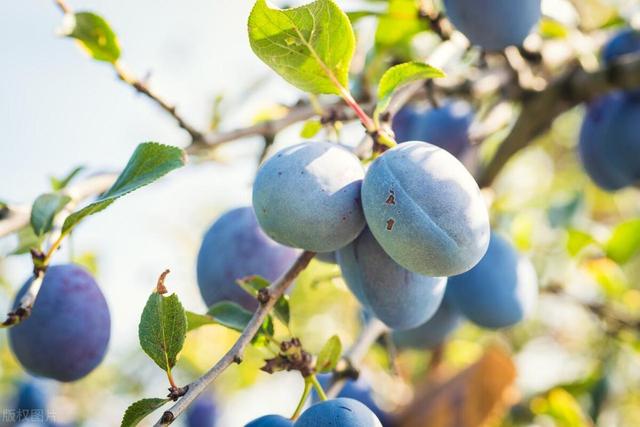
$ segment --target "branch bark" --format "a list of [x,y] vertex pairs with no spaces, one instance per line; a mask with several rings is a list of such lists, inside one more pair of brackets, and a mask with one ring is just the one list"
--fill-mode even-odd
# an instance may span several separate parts
[[272,308],[297,276],[304,270],[315,255],[314,252],[305,251],[299,257],[287,272],[286,272],[268,288],[268,300],[260,305],[247,326],[230,350],[208,371],[202,376],[187,386],[188,390],[169,410],[165,411],[161,418],[155,425],[157,427],[170,425],[176,418],[186,410],[189,406],[205,389],[211,383],[227,368],[234,363],[241,363],[244,350],[248,346]]
[[540,92],[530,92],[525,94],[522,104],[521,112],[509,134],[500,145],[496,153],[486,166],[480,170],[477,176],[478,183],[482,187],[489,186],[509,159],[549,128],[556,117],[581,103],[586,102],[615,90],[623,89],[627,90],[640,87],[640,55],[636,54],[623,56],[608,66],[592,72],[587,71],[577,64]]

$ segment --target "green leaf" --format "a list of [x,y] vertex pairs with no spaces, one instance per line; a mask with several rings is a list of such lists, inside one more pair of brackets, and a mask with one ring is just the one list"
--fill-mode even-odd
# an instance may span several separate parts
[[234,302],[225,301],[212,305],[209,309],[208,313],[215,321],[217,323],[239,332],[243,331],[251,319],[253,314]]
[[191,331],[205,325],[216,324],[215,320],[211,316],[204,314],[200,314],[189,311],[186,311],[187,325],[187,332]]
[[154,291],[149,298],[144,308],[139,325],[139,339],[141,347],[150,358],[163,370],[168,371],[176,364],[177,357],[183,346],[187,329],[187,318],[184,310],[176,294],[166,297]]
[[598,243],[591,235],[582,231],[574,229],[567,230],[568,234],[567,245],[567,250],[570,255],[574,258],[583,249],[589,245]]
[[272,316],[268,315],[263,322],[263,323],[258,331],[251,341],[254,346],[264,346],[268,345],[269,341],[269,337],[273,337],[275,329]]
[[304,125],[300,133],[300,137],[308,139],[314,137],[322,128],[322,123],[318,120],[308,120]]
[[316,372],[321,373],[326,373],[332,371],[336,366],[340,358],[342,351],[342,345],[338,336],[334,335],[326,342],[318,355],[316,366]]
[[70,173],[63,177],[59,178],[51,176],[50,179],[51,186],[54,191],[59,191],[67,187],[67,186],[80,172],[84,170],[84,166],[80,166],[73,169]]
[[128,407],[124,415],[121,423],[121,427],[133,427],[139,424],[141,420],[171,400],[167,399],[153,398],[147,398],[135,402]]
[[374,16],[374,17],[382,15],[380,12],[371,10],[362,10],[360,11],[356,11],[346,12],[347,15],[352,24],[353,24],[362,19],[367,17]]
[[429,26],[427,20],[419,18],[419,10],[418,3],[414,0],[390,0],[387,12],[381,15],[378,20],[378,24],[375,35],[375,45],[378,50],[390,49],[394,51],[401,50],[404,55],[408,53],[410,41],[418,33],[428,30]]
[[17,234],[18,242],[17,247],[9,255],[19,255],[24,254],[29,252],[31,248],[39,248],[42,243],[42,238],[36,235],[31,226],[26,226],[19,230]]
[[614,230],[611,236],[605,246],[605,250],[608,257],[620,264],[627,262],[640,251],[640,219],[633,219],[619,224]]
[[79,12],[72,15],[68,15],[63,32],[65,36],[76,39],[84,50],[93,58],[100,61],[114,63],[120,58],[120,47],[116,35],[110,27],[107,21],[98,15],[90,12]]
[[288,326],[290,321],[290,311],[289,296],[284,295],[278,299],[274,307],[274,311],[276,315],[284,324]]
[[66,234],[85,217],[104,210],[118,198],[153,182],[173,170],[182,167],[186,162],[185,152],[179,148],[152,142],[139,144],[125,168],[111,188],[92,203],[71,215],[65,220],[62,232]]
[[539,28],[539,32],[541,36],[548,39],[565,38],[570,34],[568,28],[558,21],[552,19],[546,18],[542,18],[540,22]]
[[408,62],[391,67],[385,72],[380,81],[378,88],[378,100],[377,111],[382,112],[387,108],[394,92],[400,87],[414,81],[434,78],[445,77],[444,72],[439,69],[424,63],[418,62]]
[[50,231],[53,225],[53,221],[55,217],[71,200],[70,196],[52,193],[47,193],[39,196],[33,203],[31,214],[31,225],[36,235],[37,236],[41,236]]
[[355,47],[355,36],[348,17],[332,0],[320,0],[295,8],[283,10],[269,7],[265,0],[257,0],[248,20],[250,45],[258,57],[290,83],[303,91],[315,93],[340,94],[348,85],[348,74]]

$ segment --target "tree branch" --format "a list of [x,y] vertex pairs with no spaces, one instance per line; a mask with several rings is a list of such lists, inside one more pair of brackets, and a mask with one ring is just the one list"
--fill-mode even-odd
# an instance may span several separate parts
[[519,151],[527,146],[550,127],[556,117],[582,102],[586,102],[617,89],[632,89],[640,87],[640,55],[634,54],[622,57],[608,66],[593,72],[586,71],[579,65],[574,66],[540,92],[527,92],[524,97],[521,112],[509,134],[500,145],[495,155],[484,168],[480,170],[477,179],[481,187],[489,186],[509,159]]
[[[66,188],[61,193],[68,196],[73,200],[69,203],[77,203],[90,197],[98,195],[110,188],[117,178],[118,174],[110,173],[104,173],[91,176],[86,179]],[[8,208],[8,212],[5,217],[0,219],[0,237],[2,237],[19,230],[29,224],[31,212],[31,206],[22,205],[10,206]]]
[[205,389],[211,383],[227,368],[234,363],[241,363],[244,350],[248,346],[272,308],[297,276],[304,270],[314,256],[314,252],[305,251],[299,257],[287,272],[286,272],[267,289],[268,299],[259,306],[251,320],[231,349],[208,371],[204,375],[188,385],[186,394],[177,401],[169,410],[165,411],[161,418],[155,425],[156,427],[169,425],[182,413],[186,410],[189,406]]

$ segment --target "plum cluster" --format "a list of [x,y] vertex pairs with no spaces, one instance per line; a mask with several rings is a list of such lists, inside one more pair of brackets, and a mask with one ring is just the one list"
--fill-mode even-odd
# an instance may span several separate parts
[[[22,366],[33,375],[46,377],[65,382],[75,381],[89,374],[103,360],[110,338],[110,313],[104,296],[92,276],[80,266],[69,264],[52,266],[48,268],[33,307],[32,315],[9,330],[9,342],[14,354]],[[18,292],[14,305],[15,308],[22,297],[27,291],[33,279],[29,279]]]
[[[614,92],[597,99],[588,105],[580,133],[579,146],[579,153],[586,172],[597,185],[606,190],[613,191],[640,183],[640,139],[637,134],[640,129],[640,90],[626,92],[620,91]],[[640,52],[640,30],[626,29],[614,36],[605,46],[602,52],[602,60],[606,63],[610,63],[622,56],[631,53]]]
[[276,415],[267,415],[250,422],[244,427],[325,427],[329,426],[352,427],[383,427],[377,416],[366,406],[357,400],[341,397],[340,398],[332,399],[317,403],[308,408],[295,423],[289,419]]

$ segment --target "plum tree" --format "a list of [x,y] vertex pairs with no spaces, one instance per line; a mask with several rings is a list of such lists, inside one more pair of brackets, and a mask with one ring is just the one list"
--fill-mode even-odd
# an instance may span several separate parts
[[360,202],[360,190],[364,171],[357,157],[344,148],[336,144],[325,142],[310,142],[283,149],[264,163],[258,171],[253,189],[253,204],[259,223],[269,236],[282,244],[316,252],[328,252],[341,248],[356,238],[364,226],[364,218]]
[[448,17],[455,27],[465,35],[471,43],[490,51],[499,51],[511,45],[520,45],[538,22],[541,16],[541,0],[443,0]]
[[217,411],[216,405],[211,396],[206,394],[200,396],[189,408],[186,417],[186,421],[187,427],[216,427]]
[[604,47],[601,54],[603,60],[608,63],[623,55],[640,51],[640,31],[630,28],[628,28],[621,31],[608,41]]
[[589,104],[580,132],[579,147],[579,154],[583,165],[587,173],[596,184],[606,190],[613,191],[632,185],[640,181],[640,164],[637,159],[640,158],[640,140],[637,135],[640,130],[640,99],[635,93],[615,92],[600,98]]
[[394,341],[398,347],[405,348],[432,349],[436,347],[444,341],[460,324],[463,318],[458,310],[453,304],[451,300],[451,286],[448,285],[442,302],[433,317],[423,324],[413,329],[402,331],[394,331],[393,336]]
[[449,284],[451,295],[451,300],[457,309],[467,318],[479,326],[493,329],[512,326],[524,319],[532,310],[536,303],[538,290],[536,273],[534,267],[528,259],[519,255],[516,250],[508,241],[496,234],[492,233],[487,253],[477,265],[469,271],[463,274],[449,278]]
[[[362,373],[357,380],[347,380],[337,397],[342,398],[347,398],[356,400],[362,403],[370,409],[376,416],[384,427],[390,427],[392,424],[392,417],[380,407],[378,405],[373,398],[373,391],[370,384]],[[331,376],[330,374],[322,374],[317,376],[319,381],[324,388],[328,388],[330,384]],[[318,400],[317,396],[314,392],[314,401]]]
[[252,421],[245,425],[245,427],[291,427],[295,424],[289,419],[279,415],[267,415],[256,419]]
[[371,410],[362,403],[356,400],[347,398],[336,398],[317,403],[308,408],[295,423],[295,427],[325,427],[329,426],[352,427],[382,427],[381,422]]
[[298,255],[299,251],[279,244],[270,239],[261,229],[251,207],[240,207],[227,212],[217,219],[205,234],[199,252],[197,262],[197,275],[200,292],[207,306],[226,300],[233,301],[251,310],[257,308],[257,301],[236,283],[238,279],[253,275],[259,275],[269,280],[275,280],[288,269]]
[[446,150],[455,156],[459,158],[470,145],[469,129],[474,117],[473,110],[467,102],[460,100],[447,100],[439,106],[434,108],[426,105],[419,106],[410,104],[405,106],[393,117],[393,129],[397,142],[418,141],[428,142]]
[[489,221],[487,209],[477,184],[467,170],[453,155],[434,145],[417,141],[412,141],[401,144],[386,152],[372,163],[367,172],[362,188],[362,203],[368,226],[378,242],[391,258],[410,271],[436,277],[459,274],[473,267],[485,253],[489,239]]
[[[9,339],[11,347],[20,364],[30,373],[64,382],[75,381],[87,375],[100,363],[105,355],[110,336],[110,313],[105,299],[93,277],[81,267],[72,264],[50,266],[46,273],[30,317],[9,330]],[[15,306],[26,292],[32,279],[25,283],[16,296]]]
[[390,258],[378,243],[369,229],[365,228],[356,240],[337,252],[337,257],[344,280],[365,309],[390,327],[396,329],[407,329],[415,327],[427,321],[435,312],[441,301],[445,291],[447,279],[442,277],[435,278],[414,273],[404,268]]

